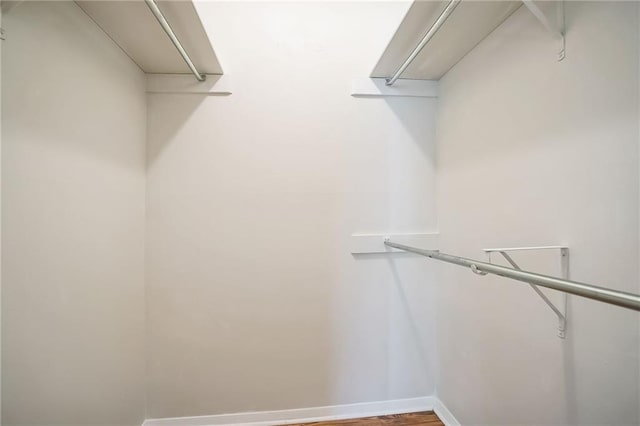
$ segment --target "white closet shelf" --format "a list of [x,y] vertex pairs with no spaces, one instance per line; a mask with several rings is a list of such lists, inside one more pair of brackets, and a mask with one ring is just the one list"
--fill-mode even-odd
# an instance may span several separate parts
[[[404,72],[401,78],[412,79],[438,80],[464,56],[523,4],[519,1],[461,1],[442,26]],[[373,71],[371,77],[391,77],[411,53],[448,5],[449,1],[422,1],[416,0],[411,6]]]
[[[564,59],[564,27],[563,2],[537,2],[533,0],[511,1],[486,1],[464,0],[432,1],[414,0],[403,20],[385,50],[371,74],[371,78],[387,78],[387,84],[393,84],[397,78],[420,80],[438,80],[489,34],[524,4],[540,22],[560,43],[558,54],[558,60]],[[549,17],[548,9],[553,17]]]
[[[143,0],[127,1],[100,1],[84,0],[75,2],[102,28],[145,73],[160,74],[190,74],[191,71],[149,8]],[[204,74],[223,74],[220,64],[192,1],[167,1],[157,0],[157,4],[199,71]]]

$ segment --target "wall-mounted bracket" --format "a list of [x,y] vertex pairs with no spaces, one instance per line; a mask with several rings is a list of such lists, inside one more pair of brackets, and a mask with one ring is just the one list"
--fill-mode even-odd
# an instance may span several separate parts
[[[541,247],[530,247],[508,248],[499,248],[483,249],[487,254],[491,264],[491,253],[500,253],[505,259],[514,269],[521,270],[519,266],[507,252],[533,250],[558,250],[560,255],[562,273],[562,277],[567,280],[569,279],[569,248],[565,246],[545,246]],[[531,287],[555,314],[558,318],[558,337],[564,339],[566,334],[567,312],[567,294],[562,292],[562,299],[561,306],[557,307],[536,285],[529,283]]]
[[352,85],[351,96],[356,97],[415,97],[438,98],[438,81],[432,80],[425,80],[403,79],[397,81],[394,86],[387,86],[384,78],[360,78],[352,80]]
[[555,8],[556,17],[554,20],[550,19],[544,11],[536,4],[534,0],[523,0],[524,4],[527,8],[551,34],[559,43],[559,49],[557,59],[561,62],[565,57],[565,44],[564,5],[564,0],[550,1],[544,2],[546,8]]
[[196,94],[212,96],[224,96],[232,94],[232,81],[230,75],[208,75],[206,81],[201,82],[193,79],[193,76],[189,74],[146,74],[146,93],[163,94]]
[[403,251],[386,246],[385,242],[391,240],[400,242],[404,244],[413,244],[431,250],[438,250],[438,238],[439,234],[437,232],[425,233],[401,234],[353,234],[350,238],[350,252],[355,255],[387,253],[402,253]]

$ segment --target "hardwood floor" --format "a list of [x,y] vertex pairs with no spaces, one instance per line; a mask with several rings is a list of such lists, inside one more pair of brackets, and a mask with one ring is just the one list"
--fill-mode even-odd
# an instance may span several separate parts
[[294,426],[445,426],[433,411],[423,412],[383,416],[355,419],[341,420],[322,422],[316,422],[293,425]]

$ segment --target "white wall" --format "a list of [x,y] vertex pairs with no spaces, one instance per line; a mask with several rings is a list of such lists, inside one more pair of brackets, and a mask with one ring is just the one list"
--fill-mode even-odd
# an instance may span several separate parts
[[[638,4],[634,2],[566,2],[567,58],[561,63],[555,61],[556,45],[524,7],[519,10],[442,79],[438,127],[438,208],[443,251],[481,259],[483,247],[567,244],[571,247],[571,278],[638,293],[638,278]],[[439,395],[463,424],[638,424],[638,313],[575,297],[570,300],[567,340],[557,339],[555,317],[527,286],[496,277],[478,277],[459,267],[441,265],[438,309]],[[550,258],[522,254],[516,258],[523,266],[558,274]]]
[[15,6],[2,19],[7,38],[3,43],[2,98],[2,264],[2,349],[3,425],[140,425],[144,417],[144,236],[145,95],[143,74],[73,2],[25,2]]
[[[2,308],[1,310],[2,304],[1,300],[2,288],[2,262],[1,260],[2,256],[1,243],[0,246],[0,358],[1,360],[2,348]],[[2,397],[2,390],[1,361],[0,363],[0,426],[2,423],[2,403],[1,405]],[[2,142],[1,120],[0,121],[0,177],[1,175],[1,164]],[[1,78],[2,62],[1,60],[2,56],[2,43],[0,43],[0,82]],[[1,214],[2,186],[0,183],[0,224],[1,222]],[[1,0],[0,1],[0,27],[2,27],[2,4]],[[1,111],[1,101],[0,104],[0,117],[2,116]],[[1,225],[0,227],[0,243],[1,241]],[[0,100],[1,98],[1,83],[0,85]]]
[[435,191],[433,146],[435,101],[427,99],[362,99],[349,96],[352,77],[366,77],[409,6],[405,3],[349,2],[198,3],[198,10],[235,89],[232,96],[150,95],[148,99],[148,188],[147,199],[149,375],[148,394],[150,418],[330,405],[431,395],[434,389],[434,312],[429,264],[410,255],[353,257],[348,251],[350,234],[360,232],[427,232],[435,228]]

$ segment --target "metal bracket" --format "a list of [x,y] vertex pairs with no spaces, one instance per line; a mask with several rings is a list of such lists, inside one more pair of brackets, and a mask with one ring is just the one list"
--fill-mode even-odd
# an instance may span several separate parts
[[[487,254],[491,264],[491,254],[496,252],[501,254],[505,259],[514,269],[521,270],[519,266],[508,253],[514,251],[539,250],[558,250],[560,254],[561,260],[562,277],[567,280],[569,279],[569,248],[565,246],[545,246],[541,247],[500,248],[483,249]],[[567,293],[562,292],[562,299],[561,306],[559,309],[535,284],[529,283],[531,287],[538,295],[549,307],[558,318],[558,337],[564,339],[566,334],[567,312]]]
[[557,57],[558,61],[562,61],[565,57],[565,50],[566,44],[565,37],[564,0],[544,2],[545,4],[556,8],[556,23],[553,23],[539,7],[534,0],[523,0],[524,4],[527,8],[553,36],[553,37],[557,39],[560,45],[558,55]]

